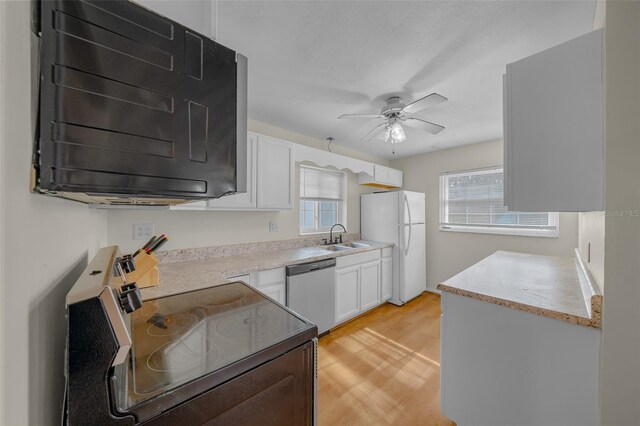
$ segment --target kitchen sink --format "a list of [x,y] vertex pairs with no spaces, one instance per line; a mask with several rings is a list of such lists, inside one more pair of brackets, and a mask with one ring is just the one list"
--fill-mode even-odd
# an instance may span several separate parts
[[345,245],[341,245],[335,244],[334,245],[330,245],[322,246],[320,248],[331,251],[338,251],[349,250],[353,248],[354,247],[349,247]]
[[353,248],[361,248],[368,247],[371,245],[367,243],[357,242],[348,242],[346,243],[341,243],[342,246]]

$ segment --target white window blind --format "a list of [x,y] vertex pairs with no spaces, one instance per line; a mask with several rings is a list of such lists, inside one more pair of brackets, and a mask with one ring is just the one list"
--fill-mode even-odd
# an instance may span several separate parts
[[343,173],[301,166],[300,173],[300,197],[307,200],[322,201],[330,200],[337,201],[342,201],[343,197]]
[[558,236],[558,214],[543,212],[523,212],[509,211],[503,204],[504,178],[501,166],[488,169],[442,174],[441,178],[441,203],[440,226],[441,230],[540,236]]
[[341,218],[346,216],[346,204],[344,200],[346,195],[345,180],[345,173],[305,166],[300,166],[300,233],[316,233],[328,231],[333,224],[340,222]]

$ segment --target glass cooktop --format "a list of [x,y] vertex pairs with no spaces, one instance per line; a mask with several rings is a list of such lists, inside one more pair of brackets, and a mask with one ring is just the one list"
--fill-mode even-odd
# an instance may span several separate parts
[[243,283],[236,282],[220,286],[143,302],[142,308],[131,314],[131,333],[133,343],[129,358],[129,368],[127,380],[127,397],[120,401],[120,409],[126,409],[200,377],[204,376],[298,334],[312,326],[263,296]]

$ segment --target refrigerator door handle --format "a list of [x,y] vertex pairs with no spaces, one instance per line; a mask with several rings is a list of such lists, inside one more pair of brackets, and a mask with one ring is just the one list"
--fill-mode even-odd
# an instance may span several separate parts
[[409,235],[405,246],[405,255],[408,255],[409,250],[411,241],[412,225],[410,224],[404,226],[408,226],[409,231]]
[[407,211],[408,217],[408,223],[411,224],[412,222],[411,215],[410,206],[408,202],[408,198],[407,198],[406,194],[404,194],[404,198],[405,206]]
[[408,218],[408,225],[406,224],[404,225],[409,227],[409,235],[407,241],[405,245],[405,255],[407,255],[410,247],[411,240],[412,224],[410,206],[406,195],[405,193],[404,198],[405,206],[407,210]]

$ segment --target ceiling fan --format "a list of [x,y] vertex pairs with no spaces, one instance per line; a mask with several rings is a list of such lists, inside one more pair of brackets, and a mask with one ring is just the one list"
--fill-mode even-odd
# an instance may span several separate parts
[[377,131],[379,133],[378,137],[393,144],[405,141],[406,137],[403,125],[406,125],[421,130],[431,134],[437,134],[446,128],[445,127],[417,118],[411,117],[411,115],[426,108],[445,102],[448,99],[437,93],[432,93],[407,105],[403,104],[400,97],[396,96],[392,96],[386,100],[386,104],[381,110],[379,114],[344,114],[338,117],[338,119],[378,119],[383,117],[386,121],[373,128],[370,132],[365,135],[361,140],[369,140],[375,136]]

